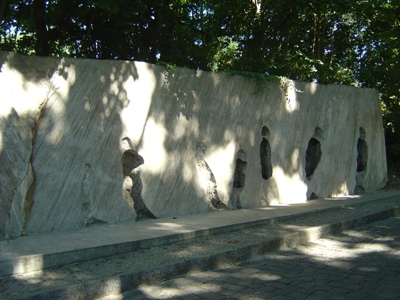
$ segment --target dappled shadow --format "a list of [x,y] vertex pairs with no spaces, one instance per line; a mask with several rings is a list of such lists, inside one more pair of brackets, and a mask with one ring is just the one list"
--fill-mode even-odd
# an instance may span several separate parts
[[[24,219],[25,209],[29,207],[24,205],[26,195],[35,180],[34,174],[30,163],[32,158],[32,137],[36,128],[35,119],[40,118],[38,107],[44,102],[43,96],[49,93],[50,86],[48,79],[55,73],[55,64],[45,60],[38,62],[36,58],[24,57],[11,53],[0,52],[1,76],[0,82],[2,95],[0,102],[0,153],[1,169],[0,192],[1,196],[0,207],[0,239],[18,236],[21,234]],[[38,87],[35,92],[32,88],[33,84]],[[8,72],[15,69],[15,73]]]
[[[3,52],[0,51],[0,70],[1,72],[5,71],[5,68],[11,70],[16,70],[27,82],[32,82],[36,83],[41,81],[44,79],[50,79],[56,70],[57,68],[57,64],[54,64],[55,60],[60,60],[58,59],[52,60],[35,57],[25,56],[13,53]],[[21,88],[27,89],[27,86],[22,86]],[[37,63],[39,59],[40,63]]]
[[[144,188],[145,200],[149,206],[157,215],[162,217],[206,212],[210,209],[200,183],[202,180],[196,170],[196,148],[198,143],[202,143],[207,149],[204,158],[216,181],[214,185],[222,203],[231,208],[241,207],[245,208],[265,206],[273,202],[299,201],[303,203],[306,199],[305,179],[302,179],[303,157],[295,154],[292,160],[287,160],[287,143],[293,143],[292,139],[286,140],[281,137],[287,135],[287,126],[282,127],[282,121],[293,113],[287,110],[287,103],[283,101],[282,91],[278,83],[265,83],[265,87],[259,90],[259,83],[255,83],[244,77],[198,71],[186,69],[168,70],[158,66],[152,66],[157,82],[147,118],[159,131],[158,143],[149,146],[141,139],[137,144],[138,150],[159,147],[158,155],[166,158],[156,170],[145,169],[144,181],[152,187]],[[240,204],[234,202],[238,200],[234,184],[236,155],[240,150],[247,156],[246,183],[241,189]],[[266,138],[262,131],[264,127],[270,129],[270,146],[267,154],[269,171],[262,170],[264,153],[260,158],[259,147]],[[281,194],[286,188],[279,187],[278,183],[283,177],[304,185],[292,192],[291,196]],[[147,160],[153,161],[155,154],[146,156]],[[278,168],[277,176],[273,176],[273,168]],[[268,172],[267,178],[263,179],[263,172]],[[299,149],[289,149],[300,154]],[[155,192],[163,190],[163,194]],[[297,103],[296,110],[301,106]],[[298,134],[299,142],[302,135]],[[296,194],[300,189],[302,194]]]
[[342,299],[346,298],[391,299],[396,299],[400,291],[397,280],[400,273],[400,218],[369,225],[318,241],[306,246],[301,246],[291,249],[273,252],[256,260],[235,263],[229,267],[201,273],[192,273],[157,285],[145,286],[122,295],[121,299],[133,299],[138,296],[147,299],[179,299],[195,297],[199,299],[219,298],[240,299],[246,298],[267,299],[283,298],[288,299]]
[[[26,226],[27,233],[43,232],[42,228],[44,224],[39,215],[49,216],[56,214],[57,218],[48,218],[45,227],[57,229],[62,226],[62,230],[78,228],[84,225],[99,222],[116,222],[135,217],[132,204],[125,200],[122,193],[123,175],[121,161],[123,152],[121,147],[123,127],[120,115],[122,110],[130,104],[124,84],[129,78],[138,79],[138,74],[135,68],[135,64],[122,62],[99,65],[96,61],[86,60],[73,60],[65,59],[59,64],[56,75],[51,79],[56,89],[53,96],[47,100],[44,112],[33,147],[33,165],[37,179],[33,205]],[[103,180],[115,169],[120,169],[119,187],[111,180]],[[65,175],[59,177],[52,176],[53,171]],[[68,176],[71,172],[77,175]],[[48,206],[50,198],[52,205]],[[63,149],[70,149],[66,153]]]
[[[12,196],[5,198],[2,202],[2,211],[4,215],[1,235],[14,237],[24,234],[34,234],[52,231],[73,229],[96,223],[122,221],[136,217],[132,203],[124,199],[122,191],[123,175],[121,161],[123,150],[120,146],[123,126],[120,115],[124,108],[130,104],[124,85],[128,80],[137,81],[139,75],[134,63],[120,62],[110,62],[100,65],[95,60],[83,60],[28,57],[2,53],[3,67],[8,69],[10,76],[20,76],[21,86],[15,86],[23,92],[10,90],[9,93],[15,93],[17,101],[12,103],[18,111],[12,108],[9,115],[2,115],[3,135],[0,155],[5,156],[4,161],[12,162],[12,169],[21,171],[7,173],[16,175],[14,179],[8,182],[2,181],[2,196],[7,191],[16,191],[18,197]],[[112,180],[105,181],[100,179],[107,177],[110,169],[121,169],[119,185],[114,185]],[[10,157],[10,153],[15,153],[13,146],[21,150],[17,160]],[[24,98],[23,91],[31,95],[32,99]],[[14,134],[6,136],[7,132]]]
[[[130,192],[121,203],[120,196],[125,174],[119,170],[121,154],[115,152],[136,151],[145,162],[134,171],[140,173],[141,191],[136,197],[143,199],[143,204],[156,217],[167,217],[208,212],[222,207],[235,208],[251,208],[282,203],[287,204],[305,202],[310,198],[322,198],[336,194],[347,194],[355,182],[354,168],[349,170],[346,166],[356,162],[356,141],[352,140],[355,122],[361,119],[356,114],[350,118],[335,110],[336,100],[354,106],[353,90],[293,82],[284,78],[258,83],[244,77],[179,68],[175,70],[149,64],[117,61],[27,58],[25,67],[23,58],[10,60],[7,67],[19,73],[23,70],[24,84],[45,84],[47,90],[34,125],[31,161],[32,171],[32,185],[27,192],[31,200],[26,201],[24,227],[31,227],[24,232],[32,234],[62,229],[71,229],[94,222],[115,222],[127,220],[133,201]],[[234,180],[238,151],[246,155],[246,169],[242,168],[242,175],[247,181],[238,189]],[[345,135],[349,143],[336,143],[335,126],[344,131],[341,125],[343,120],[349,120],[349,133]],[[318,146],[317,163],[307,166],[309,141]],[[197,149],[200,142],[207,150],[200,158],[210,175],[205,176],[199,169]],[[68,213],[58,216],[58,221],[39,221],[29,215],[53,215],[64,210]],[[79,216],[83,214],[71,198],[82,198],[85,221]],[[217,204],[210,205],[208,186],[212,188]],[[130,139],[130,149],[120,149],[122,139]],[[31,65],[41,65],[36,75]],[[325,109],[319,114],[309,114],[320,109]],[[55,200],[48,206],[49,195]],[[117,205],[107,200],[116,198]],[[61,149],[70,149],[66,156]],[[327,96],[336,92],[340,95]],[[63,176],[53,176],[54,172]]]
[[[151,249],[143,249],[119,255],[73,264],[29,274],[0,277],[0,287],[4,286],[3,296],[22,293],[16,291],[19,284],[25,284],[25,294],[35,293],[39,289],[51,296],[57,298],[61,295],[55,290],[57,286],[63,287],[67,284],[73,285],[73,289],[80,289],[89,295],[99,297],[110,292],[123,292],[136,287],[138,283],[153,283],[161,279],[193,271],[206,270],[230,263],[234,266],[245,265],[245,260],[267,252],[266,262],[259,266],[260,270],[254,277],[250,273],[239,274],[237,278],[244,283],[239,287],[244,289],[245,285],[256,282],[263,283],[257,290],[268,289],[269,284],[273,284],[275,290],[280,287],[291,288],[292,283],[281,284],[290,277],[296,290],[302,287],[294,278],[305,281],[305,287],[310,287],[309,283],[317,282],[319,287],[328,283],[323,281],[330,277],[334,282],[343,268],[345,275],[342,279],[346,283],[346,277],[356,275],[357,271],[372,277],[384,270],[372,261],[368,261],[368,265],[374,268],[363,268],[362,265],[376,252],[383,257],[378,261],[390,262],[389,258],[398,259],[400,252],[400,218],[394,218],[376,224],[372,224],[356,230],[352,230],[324,242],[324,248],[318,248],[319,240],[312,244],[282,251],[276,255],[272,250],[285,245],[281,240],[271,244],[265,243],[268,234],[283,234],[299,232],[299,228],[286,228],[287,222],[279,222],[281,224],[248,228],[226,234],[220,234],[202,239],[177,242],[171,236],[170,245],[160,245]],[[217,293],[229,292],[228,286],[237,284],[229,282],[230,278],[228,274],[217,275],[222,281],[205,280],[208,288]],[[208,295],[211,290],[199,288],[205,281],[192,279],[199,278],[194,275],[189,277],[190,284],[187,289],[180,287],[179,295],[198,293]],[[151,223],[160,230],[177,232],[183,229],[178,221],[174,225],[160,220],[148,221],[148,229]],[[139,292],[155,298],[164,297],[165,293],[155,296],[154,291],[143,289]],[[254,292],[252,288],[244,291],[246,295]],[[216,248],[223,254],[220,258],[215,252]],[[255,245],[254,249],[246,247],[247,243]],[[54,292],[49,291],[50,283]],[[398,265],[394,264],[394,269],[398,269]],[[291,244],[289,238],[286,246]],[[211,257],[206,253],[214,253]],[[322,214],[321,219],[327,219]],[[93,285],[100,287],[92,289]],[[308,243],[311,239],[304,239]],[[127,299],[131,299],[128,294]]]
[[[7,213],[15,203],[12,194],[5,207],[7,221],[1,224],[5,227],[22,219],[14,232],[7,234],[12,236],[29,235],[61,230],[71,230],[94,224],[113,223],[136,219],[135,198],[140,199],[151,217],[172,217],[209,212],[221,208],[250,208],[283,203],[305,202],[312,192],[322,197],[333,192],[346,194],[355,183],[346,181],[350,176],[354,182],[356,168],[337,170],[338,166],[356,164],[356,136],[353,142],[340,144],[340,134],[329,128],[350,116],[339,116],[333,109],[334,100],[318,115],[309,113],[318,110],[318,102],[326,99],[319,93],[326,92],[325,88],[315,87],[311,96],[305,94],[309,85],[301,83],[282,88],[278,82],[265,83],[265,88],[255,92],[257,84],[244,77],[210,73],[185,69],[166,70],[162,67],[133,62],[62,59],[49,59],[52,63],[40,65],[40,75],[21,73],[23,66],[19,63],[7,65],[31,83],[19,87],[29,93],[32,85],[38,84],[46,90],[46,97],[27,118],[29,130],[15,146],[26,145],[26,157],[16,180],[8,185],[10,189],[20,186],[25,174],[30,174],[30,181],[21,193],[18,217]],[[314,136],[317,127],[323,132],[318,138],[321,144],[322,159],[313,172],[313,180],[307,180],[306,157],[308,143]],[[1,119],[13,130],[25,119],[13,112]],[[141,164],[131,164],[129,172],[124,170],[124,153],[132,154]],[[240,179],[234,180],[237,158],[246,163],[246,168],[241,167]],[[207,166],[207,174],[202,178],[198,168],[200,158],[200,164]],[[44,281],[27,283],[36,288],[47,286]],[[200,143],[206,149],[199,158],[195,151]],[[125,260],[136,259],[133,254],[121,257],[121,269]],[[61,275],[55,270],[47,273],[51,277]],[[315,101],[304,111],[305,101]],[[342,95],[341,102],[349,98],[352,93]],[[124,140],[129,140],[128,145],[120,146]],[[47,266],[47,261],[41,261],[42,266]],[[126,185],[125,179],[132,181]],[[6,147],[3,139],[2,149]],[[345,108],[355,103],[350,102]]]

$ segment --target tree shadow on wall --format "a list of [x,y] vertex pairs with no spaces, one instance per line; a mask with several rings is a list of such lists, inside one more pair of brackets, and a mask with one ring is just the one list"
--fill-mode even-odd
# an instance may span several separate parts
[[[9,52],[0,52],[0,71],[2,72],[4,67],[5,68],[17,71],[24,79],[26,83],[31,82],[36,83],[44,79],[50,79],[56,70],[57,66],[54,63],[57,58],[51,59],[41,58],[39,57],[27,56]],[[27,86],[23,86],[22,89],[27,89]],[[39,59],[40,63],[37,63]]]
[[[156,120],[158,126],[167,132],[159,146],[160,150],[165,152],[166,162],[164,166],[165,171],[154,172],[152,179],[146,178],[151,182],[157,182],[151,188],[159,190],[157,176],[166,177],[168,173],[178,178],[177,180],[163,180],[164,187],[170,185],[166,190],[171,191],[162,196],[162,205],[169,207],[165,216],[171,216],[173,209],[183,209],[176,201],[179,197],[183,203],[189,203],[191,199],[197,198],[201,202],[202,197],[196,189],[201,174],[197,174],[194,155],[198,143],[204,144],[207,149],[204,157],[217,181],[221,178],[221,170],[230,170],[231,174],[224,174],[224,186],[217,186],[219,194],[223,188],[224,204],[232,208],[240,207],[240,204],[229,203],[231,198],[237,199],[234,180],[236,155],[243,152],[248,157],[257,157],[257,162],[248,162],[246,172],[259,174],[260,180],[264,177],[264,199],[251,200],[252,204],[246,202],[244,207],[259,207],[268,198],[280,199],[279,191],[276,179],[272,174],[272,165],[263,170],[263,166],[268,164],[262,162],[264,156],[261,152],[267,148],[262,146],[263,141],[270,139],[263,136],[262,129],[267,126],[275,140],[279,137],[279,143],[287,143],[287,139],[281,138],[286,134],[276,124],[275,119],[284,120],[291,112],[275,115],[270,98],[283,99],[282,91],[277,84],[266,82],[263,90],[259,88],[260,83],[241,76],[206,72],[181,68],[174,70],[168,70],[160,66],[151,65],[150,69],[158,80],[152,98],[147,120],[151,119]],[[290,162],[282,168],[288,177],[296,176],[302,172],[304,157],[298,156],[298,163],[294,165]],[[207,211],[204,205],[191,201],[191,207],[186,208],[187,215]],[[231,162],[224,166],[218,166],[218,155],[224,156],[225,154],[231,156]],[[279,156],[280,149],[269,149],[269,159],[275,155]],[[154,202],[148,204],[156,211],[160,211],[162,206]],[[248,184],[248,190],[252,190],[251,182],[244,180],[241,189]],[[140,141],[138,149],[145,148]],[[160,199],[157,193],[150,196]],[[193,157],[193,163],[189,163],[189,157]],[[146,160],[152,160],[152,157],[145,157]],[[183,214],[182,211],[175,214]],[[178,192],[174,191],[178,187]],[[255,150],[258,154],[254,155]],[[257,123],[259,128],[255,127]]]
[[[25,194],[34,181],[34,176],[29,166],[32,158],[32,135],[36,126],[35,122],[36,112],[29,112],[30,100],[34,103],[43,99],[35,99],[36,94],[29,100],[29,93],[25,99],[22,92],[28,93],[30,91],[32,84],[41,86],[46,88],[46,83],[53,75],[55,71],[55,66],[54,61],[42,59],[37,64],[37,58],[21,56],[13,53],[0,52],[0,75],[5,77],[1,80],[2,89],[2,101],[4,106],[0,116],[0,130],[1,138],[0,153],[1,169],[0,192],[2,200],[0,203],[0,239],[20,235],[24,218],[24,210],[29,210],[29,205],[24,205]],[[17,87],[20,91],[10,90],[18,84],[19,80],[22,85]],[[8,72],[9,70],[15,71],[12,77]],[[4,98],[8,96],[14,97],[10,99]],[[10,110],[6,111],[8,105]]]
[[[14,139],[16,149],[30,138],[30,149],[24,153],[32,168],[33,180],[22,200],[23,211],[22,218],[15,221],[22,223],[21,227],[14,231],[14,235],[46,233],[52,231],[76,229],[86,225],[97,223],[112,223],[135,218],[134,204],[123,198],[122,188],[123,180],[121,138],[123,127],[120,115],[122,111],[130,102],[124,84],[129,79],[138,80],[139,76],[135,63],[109,61],[100,63],[93,60],[83,60],[48,58],[34,58],[12,54],[4,57],[3,66],[7,63],[7,68],[20,74],[25,81],[46,86],[47,93],[36,115],[26,117],[35,120],[32,127],[26,130],[33,131],[22,140]],[[23,181],[26,170],[22,170],[8,185],[7,189],[14,189]],[[11,117],[3,121],[4,126],[14,127]],[[120,184],[116,185],[112,174],[120,174]],[[9,212],[13,204],[11,199],[3,210]],[[26,125],[24,116],[19,116],[17,122]],[[10,141],[3,140],[2,149],[9,147]],[[21,89],[32,88],[27,85]]]
[[[297,196],[301,198],[301,202],[311,198],[329,197],[334,193],[339,194],[347,189],[351,195],[354,191],[346,166],[353,165],[356,161],[356,140],[340,144],[340,138],[352,136],[359,128],[344,129],[339,126],[343,123],[353,124],[359,116],[342,114],[333,104],[339,103],[342,108],[351,108],[360,95],[352,87],[322,86],[293,82],[283,79],[279,82],[264,82],[260,90],[260,82],[255,82],[246,77],[184,69],[168,70],[160,66],[148,65],[157,81],[147,118],[156,124],[162,133],[157,145],[166,161],[160,170],[156,170],[146,178],[155,184],[150,188],[160,191],[167,186],[165,193],[149,193],[149,205],[158,211],[167,206],[169,212],[163,216],[172,216],[174,210],[183,209],[174,199],[182,198],[184,203],[190,203],[189,199],[197,198],[200,202],[202,197],[196,189],[198,177],[193,157],[198,143],[202,143],[208,148],[204,157],[217,181],[221,180],[219,169],[228,169],[231,175],[225,175],[223,186],[217,186],[218,193],[223,196],[226,205],[230,198],[225,195],[233,193],[235,161],[240,150],[253,159],[247,162],[246,173],[256,173],[265,181],[256,184],[262,185],[264,199],[249,200],[244,207],[259,207],[261,202],[267,203],[269,199],[280,199],[285,198],[283,202],[291,202]],[[193,202],[192,206],[187,208],[187,214],[205,212],[205,206]],[[218,163],[218,156],[231,156],[230,165],[221,167]],[[260,188],[246,180],[244,190],[254,191]],[[274,175],[263,159],[269,152]],[[291,184],[290,188],[279,183],[282,178]],[[263,127],[267,128],[270,133],[267,139],[263,133]],[[140,141],[137,145],[138,149],[142,149],[144,144]],[[164,179],[170,175],[178,180]],[[154,157],[145,157],[148,162]],[[325,103],[321,112],[321,101]],[[265,139],[270,145],[270,150],[266,145]],[[338,124],[339,128],[330,129]],[[189,157],[194,163],[189,163]],[[325,190],[332,191],[331,195]],[[157,176],[164,178],[157,180]]]
[[[121,161],[122,155],[120,147],[123,128],[121,113],[124,108],[130,104],[124,85],[128,78],[139,79],[135,64],[123,62],[108,62],[101,64],[93,60],[72,60],[66,59],[57,69],[58,77],[53,80],[56,89],[54,100],[49,99],[46,109],[34,147],[34,154],[33,165],[37,164],[37,168],[41,173],[36,176],[43,181],[37,183],[37,187],[42,183],[42,188],[38,189],[35,198],[44,199],[53,194],[53,204],[51,209],[46,209],[46,204],[37,202],[33,205],[31,213],[52,215],[52,209],[58,213],[65,211],[63,224],[59,225],[56,219],[53,224],[46,224],[47,228],[55,227],[60,225],[64,228],[77,228],[81,226],[101,222],[112,223],[129,219],[134,217],[133,204],[124,199],[122,192],[123,171]],[[48,173],[55,170],[64,175],[67,180],[59,182],[59,178],[54,178]],[[32,228],[39,227],[37,216],[32,215],[27,225]],[[118,174],[121,178],[119,187],[115,183],[115,178],[106,178]],[[64,85],[68,85],[66,94],[56,88]],[[46,142],[45,151],[35,146]],[[69,149],[68,153],[64,153],[63,149]],[[60,104],[63,111],[60,116]],[[66,175],[71,173],[75,176]]]

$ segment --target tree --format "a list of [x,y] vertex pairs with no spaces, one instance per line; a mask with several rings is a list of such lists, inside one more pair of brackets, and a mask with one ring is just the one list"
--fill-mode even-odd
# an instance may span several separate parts
[[360,46],[362,53],[359,62],[359,78],[363,86],[379,90],[383,113],[386,141],[389,159],[398,163],[399,160],[394,158],[400,156],[400,50],[400,1],[390,1],[376,0],[371,7],[366,7],[362,12],[362,17],[368,21],[363,32],[363,42]]
[[8,0],[0,0],[0,23],[3,19],[3,16],[6,5],[6,1]]
[[230,72],[235,71],[254,72],[262,74],[284,76],[294,79],[324,83],[337,83],[379,89],[382,104],[389,155],[400,155],[400,93],[399,89],[400,17],[400,0],[297,0],[232,0],[228,1],[208,0],[110,0],[0,0],[0,49],[28,54],[78,57],[104,59],[121,59],[138,60],[153,63],[166,63],[206,70]]
[[35,24],[36,40],[36,45],[35,47],[36,55],[41,56],[47,56],[50,54],[49,41],[46,18],[46,0],[34,0],[33,5],[33,11]]

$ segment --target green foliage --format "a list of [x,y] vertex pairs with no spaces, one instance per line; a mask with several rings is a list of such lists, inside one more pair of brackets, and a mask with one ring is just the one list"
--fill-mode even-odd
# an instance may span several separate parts
[[270,75],[265,73],[253,72],[249,71],[233,70],[227,70],[225,73],[232,75],[238,75],[243,76],[248,78],[252,81],[259,82],[266,82],[279,78],[276,76]]
[[223,1],[215,0],[138,0],[133,2],[128,0],[7,0],[0,14],[0,50],[29,54],[44,54],[47,50],[49,55],[105,59],[127,59],[161,64],[171,71],[178,66],[243,75],[255,81],[260,87],[267,80],[281,76],[304,81],[312,81],[327,84],[344,84],[378,89],[382,105],[388,155],[400,155],[400,0],[298,0],[262,1],[238,0]]
[[259,93],[263,91],[268,87],[267,83],[274,81],[280,81],[281,79],[280,77],[263,73],[247,71],[235,70],[226,70],[225,73],[231,75],[236,75],[245,77],[254,83],[256,86],[255,94]]
[[239,44],[236,40],[235,42],[232,37],[228,37],[224,36],[225,37],[218,37],[217,42],[216,51],[210,63],[210,69],[213,71],[225,71],[233,68],[236,62],[240,56]]
[[163,66],[164,66],[167,71],[173,71],[177,69],[177,65],[173,63],[164,62],[162,61],[158,61],[157,64]]

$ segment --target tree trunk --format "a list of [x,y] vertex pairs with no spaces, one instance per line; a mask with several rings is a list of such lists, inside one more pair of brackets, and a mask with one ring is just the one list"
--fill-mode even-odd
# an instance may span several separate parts
[[6,0],[0,0],[0,23],[3,19],[3,16],[6,4]]
[[33,4],[34,11],[34,15],[36,34],[36,43],[35,50],[37,56],[47,56],[50,54],[49,39],[47,28],[46,19],[46,0],[35,0]]

